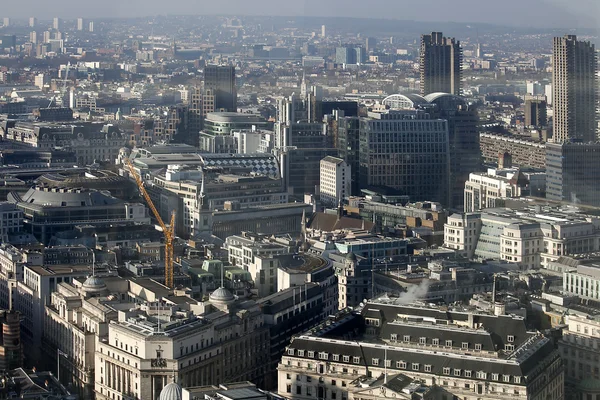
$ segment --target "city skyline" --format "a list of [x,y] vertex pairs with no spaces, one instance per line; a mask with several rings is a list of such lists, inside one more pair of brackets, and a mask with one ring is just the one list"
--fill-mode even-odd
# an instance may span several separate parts
[[321,16],[382,18],[434,22],[484,23],[498,25],[532,27],[550,26],[558,28],[600,28],[600,5],[592,0],[534,0],[526,2],[511,0],[500,3],[480,2],[473,0],[457,0],[450,5],[442,0],[434,0],[425,6],[406,1],[375,0],[367,3],[351,0],[334,0],[324,3],[313,0],[284,4],[271,0],[262,0],[250,3],[239,0],[230,0],[216,4],[200,4],[190,0],[176,0],[165,4],[157,0],[144,1],[134,0],[125,3],[110,0],[100,3],[82,3],[71,0],[59,0],[50,4],[36,0],[30,0],[17,3],[10,3],[4,6],[3,13],[10,18],[29,18],[33,9],[37,17],[58,15],[63,18],[93,17],[98,18],[109,17],[116,18],[162,15],[214,15],[285,16]]

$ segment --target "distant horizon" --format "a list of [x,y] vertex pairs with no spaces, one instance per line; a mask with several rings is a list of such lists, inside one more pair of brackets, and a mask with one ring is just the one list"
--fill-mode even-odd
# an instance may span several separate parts
[[222,16],[348,18],[380,19],[429,23],[443,22],[447,23],[484,24],[509,27],[545,29],[600,29],[600,4],[595,0],[505,0],[501,2],[495,2],[475,0],[454,0],[451,4],[445,0],[429,0],[426,5],[408,0],[372,0],[368,3],[360,0],[328,0],[324,2],[316,0],[307,0],[287,3],[276,0],[254,0],[250,2],[242,0],[223,0],[218,3],[207,3],[197,0],[129,0],[125,1],[109,0],[84,4],[78,0],[55,0],[51,2],[44,0],[24,0],[3,5],[0,16],[16,19],[27,19],[32,16],[42,20],[50,20],[54,17],[70,20],[78,18],[107,19],[145,18],[168,15],[175,16]]
[[59,15],[41,18],[34,15],[25,17],[21,16],[14,17],[8,16],[12,21],[21,21],[27,22],[32,16],[39,21],[46,21],[51,23],[56,17],[64,21],[76,21],[79,17],[91,21],[129,20],[130,19],[148,19],[160,17],[208,17],[271,18],[303,18],[326,19],[336,20],[343,19],[394,21],[427,24],[435,24],[464,25],[466,28],[472,26],[517,29],[524,29],[546,31],[565,31],[565,35],[568,31],[579,30],[595,30],[600,36],[600,26],[580,26],[576,27],[562,26],[531,26],[511,25],[506,23],[496,22],[466,21],[462,21],[448,20],[444,21],[430,20],[421,20],[412,18],[402,19],[393,17],[375,16],[331,16],[309,15],[271,15],[239,14],[216,12],[217,13],[191,14],[176,14],[174,13],[137,16],[95,16],[92,17],[83,15],[64,17]]

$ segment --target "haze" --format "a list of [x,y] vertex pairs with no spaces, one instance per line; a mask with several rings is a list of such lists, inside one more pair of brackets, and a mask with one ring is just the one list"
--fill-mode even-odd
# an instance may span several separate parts
[[99,2],[90,2],[78,0],[23,0],[16,2],[6,2],[0,11],[1,16],[18,17],[36,16],[41,19],[49,19],[54,16],[69,18],[80,17],[119,17],[148,16],[162,14],[206,14],[331,16],[385,18],[422,21],[474,22],[489,23],[501,25],[567,28],[596,28],[600,26],[600,7],[597,0],[504,0],[500,1],[482,0],[433,0],[425,1],[403,0],[301,0],[297,1],[275,0],[228,0],[216,2],[199,0],[106,0]]

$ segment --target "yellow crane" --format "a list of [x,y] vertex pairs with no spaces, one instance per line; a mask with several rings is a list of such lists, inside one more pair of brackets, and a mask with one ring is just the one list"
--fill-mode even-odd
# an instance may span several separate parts
[[174,286],[174,271],[173,267],[174,257],[174,249],[173,245],[175,236],[175,210],[171,214],[171,219],[169,227],[164,223],[158,211],[152,201],[144,186],[142,179],[135,169],[134,166],[130,160],[126,158],[125,163],[131,174],[133,176],[140,191],[163,231],[165,243],[165,285],[173,290]]

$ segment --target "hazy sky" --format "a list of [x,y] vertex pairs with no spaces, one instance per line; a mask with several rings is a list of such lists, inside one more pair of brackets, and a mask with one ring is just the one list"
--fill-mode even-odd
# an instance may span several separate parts
[[541,26],[566,28],[587,27],[600,27],[600,1],[596,0],[216,0],[15,0],[1,0],[0,16],[21,17],[35,16],[44,19],[49,19],[54,16],[73,18],[78,16],[91,17],[117,17],[144,16],[162,14],[218,14],[336,16],[393,18],[403,20],[469,22],[495,23],[500,25]]

